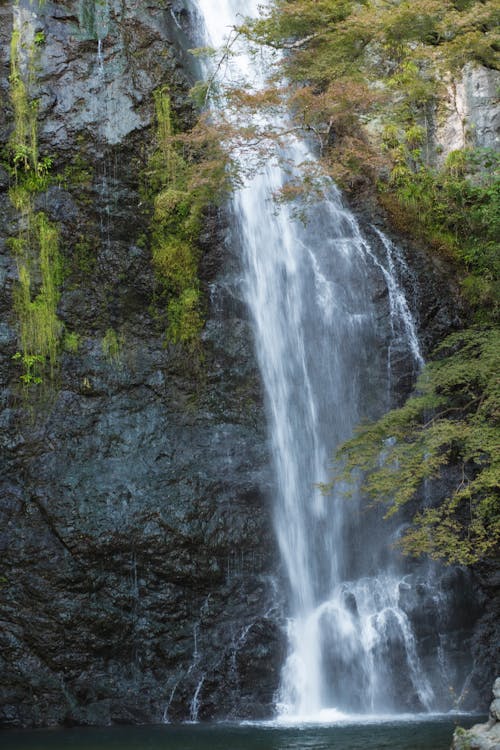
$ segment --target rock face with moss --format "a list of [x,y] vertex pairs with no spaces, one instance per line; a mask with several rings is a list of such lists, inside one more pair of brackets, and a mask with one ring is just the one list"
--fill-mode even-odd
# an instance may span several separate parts
[[[197,307],[207,318],[197,348],[166,335],[168,301],[151,251],[153,202],[146,173],[158,146],[155,92],[165,88],[180,132],[193,124],[194,115],[186,95],[190,84],[184,33],[185,11],[166,2],[147,6],[87,0],[37,4],[22,1],[0,5],[1,95],[7,116],[0,126],[4,153],[0,169],[1,401],[0,723],[7,726],[133,722],[269,714],[284,646],[270,572],[277,568],[268,501],[271,486],[260,385],[237,281],[240,266],[224,247],[223,219],[215,208],[197,216],[197,266],[188,282],[204,302]],[[54,317],[53,349],[33,339],[43,295],[49,295]],[[56,236],[60,273],[44,275],[40,257]],[[26,85],[21,110],[12,93],[17,80]],[[15,204],[13,189],[21,185],[26,205]],[[30,130],[19,135],[19,111]],[[44,179],[28,184],[35,172]],[[26,240],[19,253],[15,240]]]

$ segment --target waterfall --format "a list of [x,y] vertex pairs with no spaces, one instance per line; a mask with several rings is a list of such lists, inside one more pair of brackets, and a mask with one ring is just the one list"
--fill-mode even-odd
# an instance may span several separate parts
[[[391,549],[386,537],[399,534],[379,520],[363,525],[364,510],[356,499],[348,501],[338,496],[325,498],[316,486],[329,478],[329,463],[337,445],[349,437],[361,418],[378,416],[390,406],[388,381],[391,376],[391,349],[396,342],[416,373],[422,362],[415,326],[397,278],[398,252],[381,233],[373,232],[373,243],[368,241],[332,183],[326,198],[305,209],[306,217],[297,217],[292,205],[274,203],[272,197],[286,184],[291,170],[315,159],[308,145],[291,134],[284,151],[288,165],[286,173],[278,160],[269,159],[264,167],[244,181],[233,197],[234,236],[238,238],[244,261],[244,292],[253,323],[256,351],[266,393],[270,439],[276,479],[275,526],[289,588],[289,654],[284,666],[277,706],[282,717],[315,718],[326,710],[369,713],[436,709],[439,665],[428,658],[425,666],[409,613],[415,611],[432,589],[432,575],[406,570]],[[259,0],[197,0],[197,11],[206,33],[205,43],[219,48],[243,16],[257,16]],[[237,40],[223,72],[226,79],[251,81],[258,88],[269,65],[264,53],[252,57]],[[381,322],[373,286],[386,287],[386,322]],[[286,128],[286,120],[271,125]]]

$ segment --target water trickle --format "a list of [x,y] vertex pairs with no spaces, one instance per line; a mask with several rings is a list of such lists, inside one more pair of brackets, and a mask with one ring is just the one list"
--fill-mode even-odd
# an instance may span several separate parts
[[392,339],[401,339],[409,348],[412,358],[420,370],[424,363],[418,339],[414,319],[410,310],[404,293],[397,279],[397,269],[401,267],[408,272],[406,263],[399,249],[379,230],[375,228],[375,231],[381,240],[386,252],[386,266],[376,261],[383,272],[389,294],[390,310],[390,320]]
[[[326,711],[363,713],[436,709],[435,689],[437,660],[423,660],[409,613],[418,610],[429,587],[423,577],[405,572],[386,541],[391,532],[378,518],[365,525],[359,500],[348,503],[338,495],[325,500],[316,484],[328,479],[328,462],[338,444],[349,437],[360,418],[377,416],[390,406],[391,351],[397,344],[416,373],[423,363],[412,315],[397,278],[397,268],[403,261],[394,245],[378,231],[378,249],[367,241],[333,183],[325,199],[305,208],[302,222],[290,204],[273,205],[272,198],[286,184],[291,170],[315,159],[305,143],[290,135],[285,151],[287,173],[272,159],[237,190],[233,198],[234,236],[239,238],[245,266],[244,289],[254,329],[256,350],[266,393],[270,434],[276,479],[275,526],[289,585],[289,654],[283,669],[278,709],[285,716],[312,717]],[[259,2],[197,0],[197,7],[206,29],[205,43],[221,47],[242,15],[257,15]],[[226,80],[251,80],[256,87],[265,79],[266,55],[252,56],[236,41],[224,72]],[[380,310],[373,301],[375,286],[385,285],[387,293],[386,326],[380,323]],[[287,125],[285,119],[268,123],[274,128]]]
[[198,634],[199,624],[195,623],[193,630],[193,639],[194,643],[193,656],[193,662],[196,664],[199,660],[200,656],[198,648]]
[[104,73],[104,65],[103,42],[109,32],[110,16],[110,10],[108,0],[100,0],[102,2],[96,3],[94,11],[94,32],[97,38],[98,46],[97,51],[98,67],[100,74]]
[[200,704],[199,696],[205,679],[204,673],[200,678],[200,679],[197,685],[191,702],[190,709],[190,721],[194,723],[198,721],[199,710]]
[[163,713],[162,722],[166,724],[170,723],[169,711],[177,689],[180,680],[177,680],[173,685],[170,691],[169,697]]
[[100,37],[98,38],[97,55],[98,69],[100,74],[104,74],[104,63],[102,43],[102,38]]

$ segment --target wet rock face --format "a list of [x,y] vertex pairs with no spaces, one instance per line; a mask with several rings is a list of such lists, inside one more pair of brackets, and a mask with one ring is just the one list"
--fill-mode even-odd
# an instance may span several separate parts
[[[483,615],[476,625],[472,645],[472,651],[474,659],[474,668],[470,681],[470,693],[477,691],[481,697],[481,707],[487,704],[489,695],[488,688],[497,676],[499,664],[500,624],[500,572],[497,559],[493,558],[482,562],[475,570],[476,586],[480,594],[480,599]],[[474,707],[473,703],[466,702],[466,708]],[[495,691],[500,687],[497,681]],[[499,698],[500,696],[495,694],[495,698]],[[500,731],[500,725],[496,730]]]
[[[438,258],[429,253],[409,236],[397,236],[373,200],[368,200],[363,205],[363,196],[352,199],[351,206],[359,221],[363,231],[379,261],[384,267],[388,267],[387,250],[381,241],[379,231],[389,239],[392,250],[392,274],[403,293],[414,323],[422,356],[427,359],[440,341],[450,332],[461,327],[466,317],[465,310],[452,269]],[[377,308],[381,338],[386,349],[384,358],[390,362],[390,407],[401,405],[411,391],[418,373],[414,357],[408,347],[408,337],[402,329],[389,320],[390,308],[387,283],[379,272],[371,281],[374,302]]]
[[[40,153],[53,155],[54,170],[64,178],[37,197],[37,207],[60,225],[65,277],[58,313],[67,330],[79,334],[78,351],[63,353],[56,384],[34,405],[22,399],[18,366],[11,359],[18,346],[12,298],[17,269],[5,239],[15,234],[18,218],[8,199],[9,175],[0,170],[0,292],[1,450],[0,493],[0,723],[5,726],[110,723],[268,715],[278,681],[284,641],[271,572],[277,568],[269,500],[272,490],[260,383],[237,281],[240,268],[225,246],[223,219],[216,211],[206,217],[201,273],[209,308],[202,359],[164,344],[164,328],[158,319],[148,241],[149,217],[139,189],[152,136],[153,90],[167,84],[180,122],[193,117],[185,95],[190,83],[183,51],[186,10],[164,4],[68,2],[37,5],[21,2],[22,24],[44,35],[34,93],[40,99]],[[14,8],[11,2],[0,5],[1,98],[8,103],[9,46]],[[111,355],[102,342],[111,327],[117,334],[119,349]],[[0,139],[6,143],[13,118],[0,124]]]

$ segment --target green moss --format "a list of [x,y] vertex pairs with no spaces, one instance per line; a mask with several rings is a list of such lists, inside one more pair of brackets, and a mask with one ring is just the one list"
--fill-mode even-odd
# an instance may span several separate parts
[[122,336],[119,336],[113,328],[108,328],[106,331],[101,343],[102,351],[107,361],[110,363],[116,364],[120,362],[124,341]]
[[93,169],[79,152],[73,159],[71,163],[65,167],[59,180],[62,184],[70,188],[79,187],[88,187],[91,185],[93,177]]
[[30,362],[33,371],[41,378],[47,373],[53,377],[57,362],[58,350],[62,327],[57,315],[57,307],[60,295],[59,288],[61,277],[61,264],[58,246],[59,242],[58,228],[48,220],[44,213],[39,213],[33,219],[32,233],[29,244],[24,244],[17,260],[19,281],[14,293],[14,306],[20,325],[20,341],[23,364]]
[[73,354],[77,354],[80,344],[80,337],[78,333],[74,332],[66,332],[64,337],[63,346],[66,351]]
[[187,158],[189,147],[176,138],[169,93],[164,87],[155,92],[154,98],[157,123],[156,148],[149,159],[147,173],[149,189],[153,194],[152,259],[156,276],[160,286],[160,299],[164,301],[167,316],[166,337],[168,342],[184,345],[192,349],[197,347],[204,322],[200,297],[198,275],[199,249],[197,243],[202,224],[203,211],[216,194],[215,189],[210,195],[198,178],[201,164]]
[[197,281],[197,264],[193,248],[190,243],[175,236],[163,237],[153,244],[153,261],[155,269],[165,288],[170,292],[177,295],[182,294],[183,291]]
[[204,325],[204,320],[200,310],[200,298],[199,291],[195,288],[185,288],[178,297],[171,299],[168,305],[168,318],[169,322],[168,326],[167,335],[172,342],[184,344],[191,348],[196,348],[199,341],[199,337]]
[[167,89],[161,88],[154,93],[155,108],[157,123],[157,148],[156,157],[158,165],[162,172],[160,179],[165,184],[173,184],[179,181],[179,172],[183,170],[184,166],[183,160],[176,152],[172,140],[174,132],[170,97]]
[[73,248],[73,252],[71,258],[72,266],[74,270],[83,274],[90,274],[94,271],[96,262],[96,251],[95,247],[98,239],[85,235],[81,234],[76,239]]

